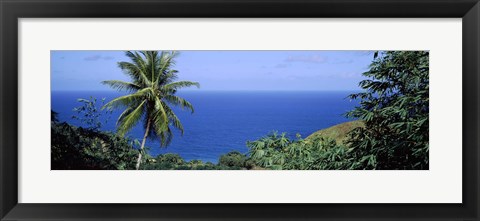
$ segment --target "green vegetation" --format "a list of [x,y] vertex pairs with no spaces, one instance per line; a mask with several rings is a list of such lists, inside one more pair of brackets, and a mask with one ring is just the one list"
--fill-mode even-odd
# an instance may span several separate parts
[[[106,114],[110,115],[112,111],[102,111],[97,108],[97,98],[91,97],[89,99],[85,99],[81,98],[76,100],[82,104],[82,105],[75,108],[72,110],[77,114],[71,118],[78,120],[84,124],[87,125],[87,129],[91,129],[92,130],[97,131],[101,128],[104,123],[106,124],[109,119],[109,117],[104,120],[104,122],[100,121],[102,114]],[[105,103],[105,98],[101,98],[102,105],[106,104]]]
[[[121,136],[123,136],[142,120],[145,131],[142,142],[140,146],[140,150],[144,149],[145,143],[147,138],[156,139],[160,139],[161,146],[165,147],[171,142],[173,135],[170,125],[178,129],[183,133],[183,127],[180,121],[173,111],[170,106],[178,106],[194,111],[192,104],[182,98],[175,95],[178,90],[185,87],[195,86],[199,87],[199,83],[187,81],[176,81],[178,71],[173,69],[175,52],[171,52],[143,51],[139,52],[126,51],[126,56],[130,58],[132,62],[119,62],[118,65],[132,80],[132,82],[127,82],[116,80],[103,81],[102,83],[120,91],[126,91],[132,94],[119,97],[105,104],[104,108],[110,109],[121,108],[125,108],[124,112],[120,115],[117,121],[117,133]],[[136,169],[139,169],[142,161],[142,151],[140,151],[137,158]]]
[[[113,133],[97,131],[91,128],[87,128],[76,127],[63,122],[63,123],[58,122],[57,117],[58,114],[52,111],[51,132],[52,136],[51,157],[51,170],[132,170],[136,169],[137,158],[140,151],[140,142],[129,138],[125,138]],[[218,170],[248,169],[238,162],[245,162],[245,156],[237,152],[233,152],[222,156],[219,164],[214,164],[210,162],[205,163],[199,160],[186,161],[177,154],[167,153],[153,157],[144,151],[140,169],[145,170]]]
[[320,138],[330,138],[341,144],[345,141],[347,140],[349,132],[358,127],[364,127],[364,122],[359,120],[354,120],[356,121],[352,121],[343,123],[324,129],[317,131],[305,138],[306,140],[310,140]]
[[[243,154],[237,151],[233,151],[220,156],[217,164],[196,160],[186,161],[177,154],[169,153],[153,157],[144,150],[139,149],[140,141],[119,136],[114,133],[104,132],[73,126],[66,123],[60,123],[52,118],[51,126],[52,138],[52,170],[68,170],[100,169],[105,170],[135,170],[138,153],[142,151],[143,158],[139,169],[144,170],[247,170],[270,169],[338,169],[341,163],[338,159],[340,155],[345,153],[346,149],[338,147],[333,139],[316,138],[307,140],[289,140],[284,133],[280,135],[273,133],[257,141],[248,142],[247,146],[251,148],[249,154]],[[52,112],[52,116],[56,116],[56,113]]]
[[350,169],[351,165],[350,161],[346,160],[346,155],[348,151],[347,147],[336,143],[335,139],[321,137],[317,137],[309,139],[302,139],[298,134],[296,140],[291,140],[287,138],[285,133],[279,134],[275,132],[258,140],[251,142],[246,142],[249,149],[249,156],[254,164],[267,169],[284,170],[303,170],[320,169],[324,170],[329,169]]
[[[360,99],[359,106],[345,114],[354,120],[318,131],[303,139],[298,134],[294,140],[283,133],[274,132],[254,141],[245,142],[249,152],[245,154],[235,151],[220,156],[217,164],[196,160],[186,161],[177,154],[163,154],[153,157],[146,152],[145,141],[147,137],[160,139],[162,147],[168,145],[172,138],[170,124],[184,132],[182,125],[168,105],[177,105],[194,111],[192,105],[186,101],[174,95],[179,88],[198,85],[198,83],[185,81],[174,82],[176,71],[171,69],[175,53],[137,52],[127,52],[133,63],[119,62],[120,67],[132,78],[134,82],[108,81],[103,82],[113,88],[133,92],[131,94],[117,98],[103,106],[109,108],[126,107],[117,122],[118,129],[116,134],[98,131],[98,111],[95,106],[95,100],[80,100],[86,106],[77,110],[93,125],[85,129],[72,126],[66,123],[59,123],[57,114],[52,111],[52,169],[132,169],[155,170],[252,170],[260,169],[279,170],[329,170],[392,169],[429,169],[429,122],[428,118],[429,110],[429,52],[398,51],[398,52],[376,52],[369,71],[362,74],[369,79],[359,82],[363,92],[350,95],[350,99]],[[144,122],[145,133],[142,142],[124,136],[139,120]]]
[[241,169],[242,168],[250,168],[254,166],[252,163],[248,161],[246,155],[239,153],[241,152],[235,151],[233,151],[221,156],[220,156],[218,165],[222,166],[226,166],[225,167]]
[[[54,117],[51,122],[51,169],[55,170],[70,169],[84,170],[89,169],[116,169],[120,170],[125,169],[133,169],[135,165],[135,161],[138,151],[133,148],[138,142],[127,138],[119,137],[112,133],[96,131],[92,129],[87,129],[75,127],[65,123],[59,123]],[[52,111],[52,116],[58,115]]]
[[242,167],[228,166],[220,164],[216,164],[209,162],[203,162],[200,160],[196,160],[186,161],[177,154],[168,153],[166,154],[161,154],[154,158],[152,158],[145,163],[140,169],[149,170],[234,170],[243,169]]
[[364,92],[350,95],[350,99],[360,99],[360,105],[345,115],[360,120],[338,125],[316,132],[305,140],[299,139],[293,142],[282,135],[273,134],[247,144],[250,149],[249,154],[256,164],[271,169],[428,169],[429,163],[429,148],[428,144],[429,126],[428,122],[429,106],[429,52],[396,51],[390,52],[375,53],[374,59],[369,70],[362,75],[370,78],[359,83]]
[[355,128],[350,134],[349,145],[352,149],[351,156],[358,160],[355,167],[365,169],[428,169],[429,163],[429,52],[423,51],[397,51],[393,52],[385,52],[376,57],[370,66],[370,70],[363,74],[371,79],[360,81],[360,86],[365,92],[350,95],[351,99],[361,99],[360,106],[347,113],[347,116],[365,120],[365,128]]

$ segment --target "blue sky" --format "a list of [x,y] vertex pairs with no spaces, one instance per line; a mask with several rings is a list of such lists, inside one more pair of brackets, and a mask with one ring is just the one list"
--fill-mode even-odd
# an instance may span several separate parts
[[[359,90],[358,82],[363,79],[362,73],[366,71],[373,58],[372,54],[367,51],[180,51],[175,67],[178,71],[179,80],[198,81],[201,85],[200,90],[238,90],[305,91]],[[56,91],[93,91],[112,90],[106,86],[99,83],[104,80],[130,80],[117,66],[118,61],[129,61],[122,51],[51,51],[51,90]]]

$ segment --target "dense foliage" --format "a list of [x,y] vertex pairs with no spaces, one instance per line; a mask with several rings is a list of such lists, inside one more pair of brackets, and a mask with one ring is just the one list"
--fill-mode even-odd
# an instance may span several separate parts
[[147,170],[232,170],[243,169],[240,167],[232,167],[220,164],[216,164],[209,162],[202,162],[201,160],[197,160],[185,161],[182,157],[177,154],[168,153],[166,154],[161,154],[154,158],[147,159],[147,162],[143,164],[140,169]]
[[349,137],[343,142],[319,135],[313,136],[309,139],[299,139],[292,141],[283,134],[279,135],[275,133],[252,142],[247,143],[250,158],[258,165],[270,169],[293,169],[297,170],[312,169],[330,170],[335,169],[428,169],[429,159],[429,53],[421,51],[395,51],[376,53],[369,70],[363,74],[367,79],[360,82],[359,86],[365,91],[348,96],[352,99],[360,99],[360,105],[345,115],[353,118],[362,120],[362,126],[358,126],[348,133]]
[[349,112],[347,116],[363,119],[366,126],[357,128],[351,132],[348,144],[352,150],[350,154],[355,158],[354,168],[369,169],[428,169],[429,163],[429,51],[393,51],[378,54],[370,66],[370,70],[363,74],[370,79],[360,81],[360,86],[365,92],[350,95],[351,99],[360,99],[360,106]]
[[[87,129],[79,127],[75,127],[66,123],[60,123],[56,121],[56,118],[52,118],[51,127],[51,167],[53,170],[72,169],[133,169],[135,165],[135,161],[138,151],[133,148],[135,141],[120,137],[114,134],[105,132],[99,132],[92,129]],[[56,116],[53,111],[51,116]]]
[[[52,143],[51,146],[51,170],[131,170],[136,169],[136,162],[139,151],[140,141],[122,137],[114,133],[97,131],[95,128],[88,128],[76,127],[64,122],[58,122],[58,114],[52,111],[51,132]],[[245,169],[246,161],[246,156],[238,152],[232,152],[221,156],[218,164],[196,160],[186,161],[177,154],[167,153],[153,157],[147,153],[148,147],[143,150],[144,157],[140,169],[147,170],[222,170]]]
[[221,156],[220,156],[218,164],[221,166],[230,168],[235,169],[252,169],[256,166],[255,165],[252,160],[248,159],[246,155],[241,153],[237,151],[233,151],[228,153]]
[[335,140],[328,138],[318,137],[311,139],[302,139],[298,134],[296,140],[288,139],[285,133],[279,134],[274,132],[258,140],[251,142],[246,142],[249,149],[249,156],[257,166],[269,169],[298,170],[321,169],[347,169],[351,166],[350,162],[345,159],[348,151],[347,147],[341,144],[337,144]]

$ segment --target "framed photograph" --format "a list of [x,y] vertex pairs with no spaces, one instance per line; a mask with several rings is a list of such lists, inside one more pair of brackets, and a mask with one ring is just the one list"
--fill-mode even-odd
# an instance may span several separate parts
[[479,102],[479,39],[480,6],[477,0],[354,1],[332,0],[293,1],[287,0],[259,1],[204,0],[194,1],[134,0],[116,1],[62,0],[15,1],[3,0],[1,4],[1,72],[0,76],[1,220],[288,220],[479,220]]

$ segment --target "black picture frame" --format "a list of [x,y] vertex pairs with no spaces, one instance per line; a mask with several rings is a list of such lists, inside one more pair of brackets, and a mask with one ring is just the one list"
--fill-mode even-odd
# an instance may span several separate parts
[[[477,0],[141,0],[120,0],[116,1],[102,0],[0,0],[1,47],[0,102],[0,160],[0,212],[1,220],[241,220],[428,220],[479,220],[479,127],[479,101],[480,5]],[[463,96],[463,204],[457,204],[22,204],[18,203],[18,92],[18,18],[95,18],[176,17],[208,17],[217,18],[236,17],[283,18],[304,17],[359,17],[384,18],[388,17],[413,18],[440,18],[451,17],[462,18],[463,62],[462,68]]]

